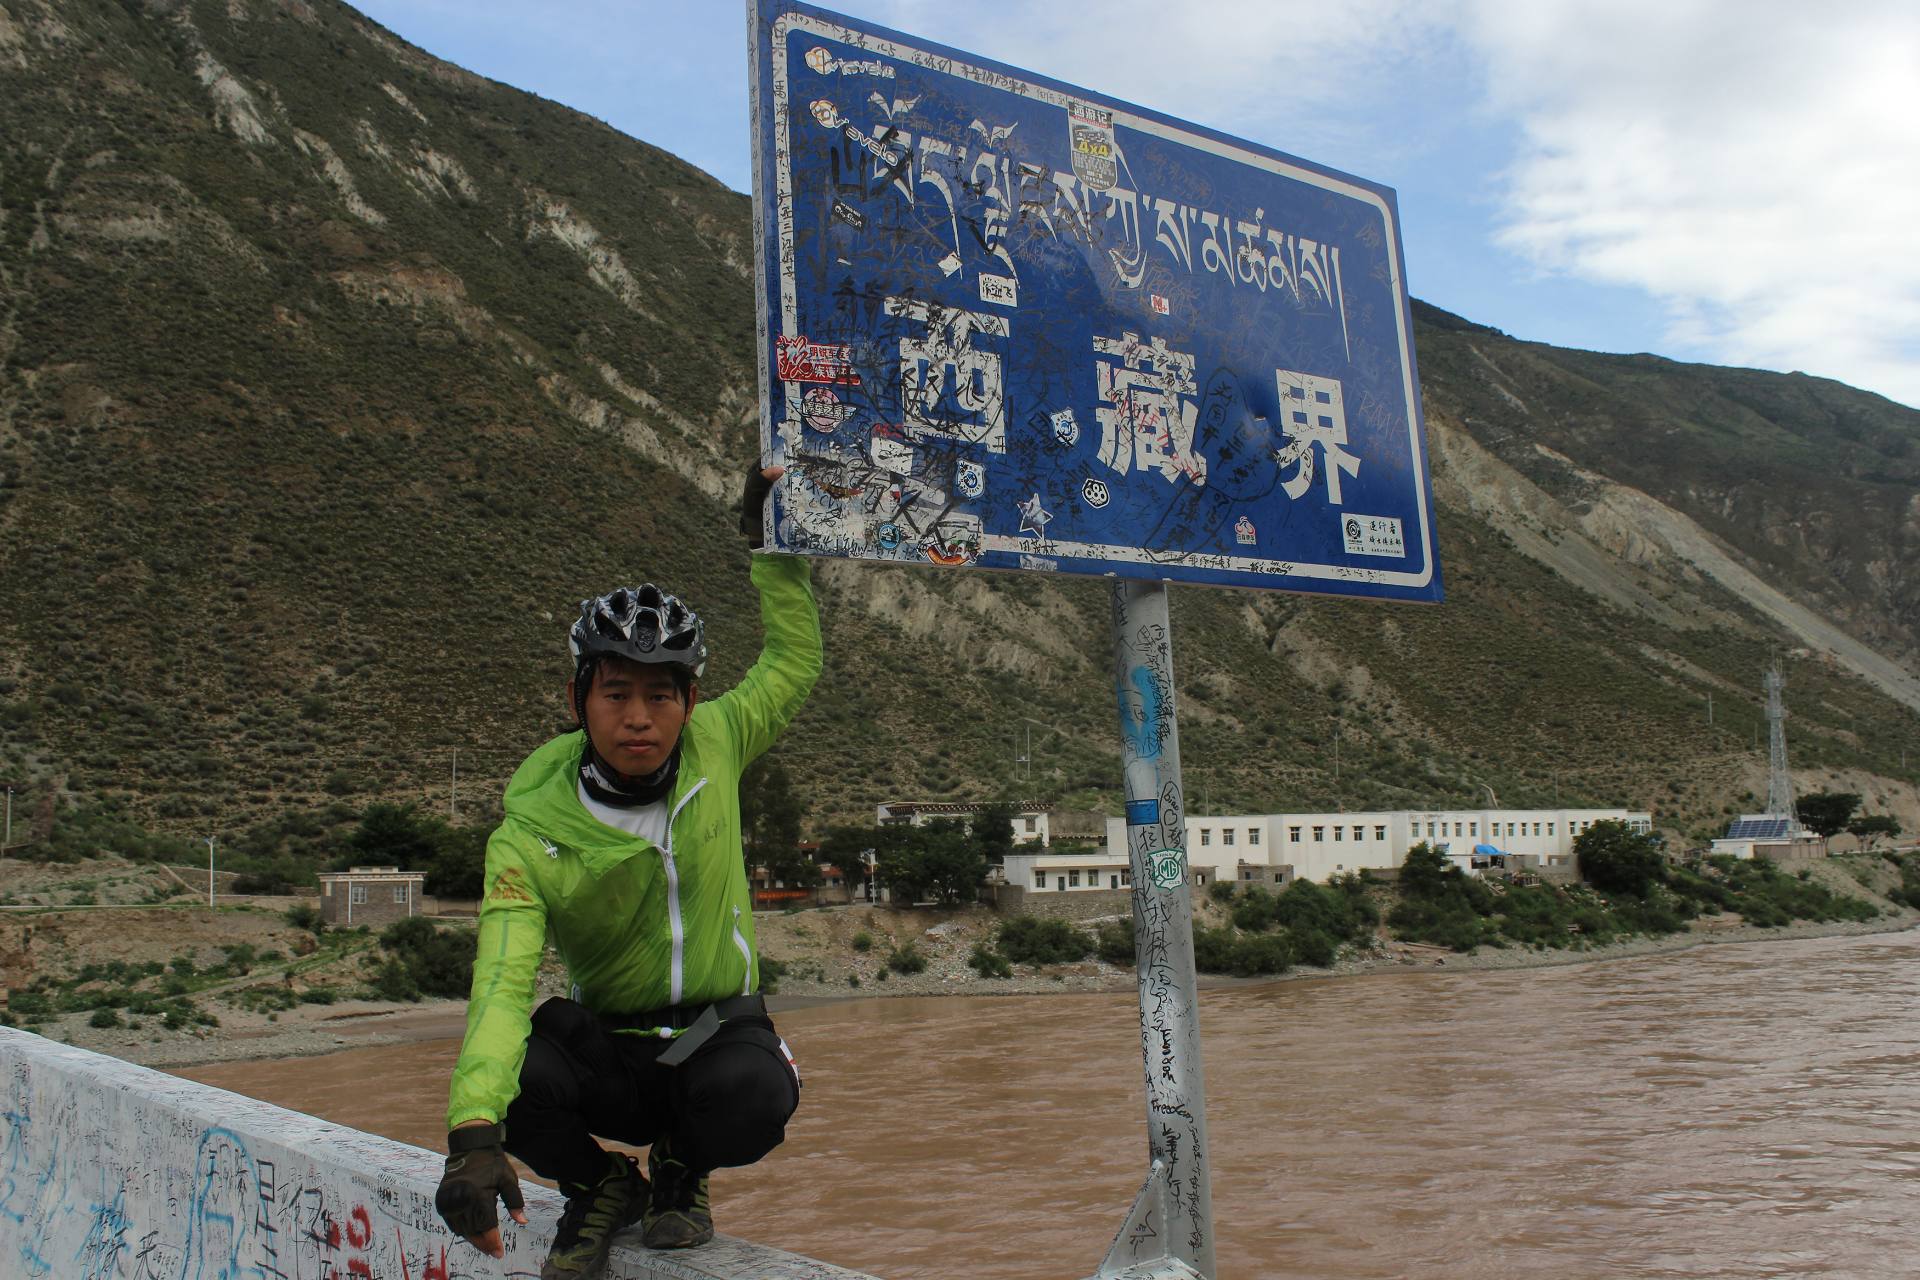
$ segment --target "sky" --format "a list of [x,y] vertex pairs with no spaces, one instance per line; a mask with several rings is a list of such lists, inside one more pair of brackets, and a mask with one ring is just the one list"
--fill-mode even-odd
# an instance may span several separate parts
[[[1422,300],[1529,341],[1830,377],[1920,408],[1920,4],[1900,0],[1350,0],[1103,0],[1098,6],[1057,0],[843,0],[827,7],[1233,134],[1396,189],[1410,292]],[[354,0],[355,6],[413,44],[476,72],[573,107],[691,162],[738,191],[750,189],[745,6],[740,0]]]

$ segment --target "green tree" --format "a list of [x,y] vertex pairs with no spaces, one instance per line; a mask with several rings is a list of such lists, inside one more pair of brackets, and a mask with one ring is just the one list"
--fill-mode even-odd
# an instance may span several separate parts
[[851,891],[858,895],[865,881],[868,855],[879,848],[881,841],[878,827],[856,825],[837,825],[829,828],[821,837],[819,855],[821,860],[842,870]]
[[1457,875],[1448,858],[1430,843],[1423,841],[1410,848],[1404,858],[1400,873],[1399,884],[1403,897],[1434,898],[1444,893],[1450,876]]
[[769,754],[757,758],[742,776],[739,787],[743,852],[748,868],[765,867],[771,877],[790,886],[809,888],[819,885],[823,878],[816,863],[798,847],[806,810],[785,767]]
[[1861,840],[1866,847],[1872,848],[1881,837],[1896,838],[1902,833],[1902,826],[1894,816],[1881,814],[1856,816],[1847,826],[1847,831]]
[[890,889],[897,904],[906,905],[929,897],[949,905],[973,898],[986,873],[986,863],[961,823],[942,819],[922,827],[891,825],[875,829],[878,876]]
[[1016,806],[1008,801],[996,801],[975,812],[969,823],[969,836],[987,864],[994,866],[1003,865],[1005,858],[1013,852],[1015,840],[1014,817]]
[[436,818],[427,819],[433,850],[425,867],[424,892],[442,897],[478,900],[484,893],[485,854],[489,833],[485,828],[448,825]]
[[473,938],[462,932],[440,929],[427,917],[414,916],[398,922],[384,930],[380,936],[380,945],[401,964],[409,984],[424,994],[448,998],[461,998],[469,995],[475,950]]
[[872,829],[873,847],[876,859],[875,872],[878,881],[887,887],[896,905],[909,905],[931,895],[925,852],[924,830],[907,824],[892,824]]
[[431,863],[435,855],[434,821],[420,814],[415,805],[380,802],[367,806],[349,840],[349,851],[336,860],[336,869],[345,869],[350,865],[390,864],[406,870],[422,869]]
[[945,906],[973,900],[986,876],[987,862],[959,822],[936,822],[923,829],[923,864],[929,890]]
[[1817,792],[1801,797],[1796,804],[1796,813],[1802,823],[1822,837],[1830,837],[1846,829],[1861,803],[1861,797],[1858,793],[1835,792]]
[[1666,880],[1666,863],[1652,835],[1638,832],[1620,820],[1602,820],[1594,823],[1576,837],[1572,845],[1581,877],[1602,892],[1630,894],[1644,899],[1653,886]]

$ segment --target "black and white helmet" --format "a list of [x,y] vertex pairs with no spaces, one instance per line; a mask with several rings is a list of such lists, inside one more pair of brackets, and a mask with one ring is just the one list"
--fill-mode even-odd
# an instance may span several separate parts
[[620,588],[603,596],[581,601],[581,616],[572,626],[568,643],[577,666],[607,655],[615,655],[637,662],[676,665],[696,679],[702,677],[708,656],[702,621],[684,602],[649,583],[636,588]]

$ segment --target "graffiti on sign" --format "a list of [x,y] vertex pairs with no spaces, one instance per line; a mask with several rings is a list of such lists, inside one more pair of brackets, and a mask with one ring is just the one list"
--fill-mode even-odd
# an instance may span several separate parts
[[[1428,475],[1393,192],[1269,149],[789,0],[760,0],[754,64],[765,455],[785,464],[769,548],[815,555],[943,565],[1075,572],[1421,599],[1439,598]],[[1350,538],[1347,514],[1398,528],[1400,537]]]

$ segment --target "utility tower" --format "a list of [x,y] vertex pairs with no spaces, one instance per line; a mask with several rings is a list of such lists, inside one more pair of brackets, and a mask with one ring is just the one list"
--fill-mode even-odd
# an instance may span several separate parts
[[1785,713],[1782,694],[1784,682],[1777,662],[1765,672],[1764,683],[1767,695],[1767,715],[1769,726],[1769,770],[1767,815],[1791,819],[1795,818],[1795,801],[1792,782],[1788,769],[1784,728]]

